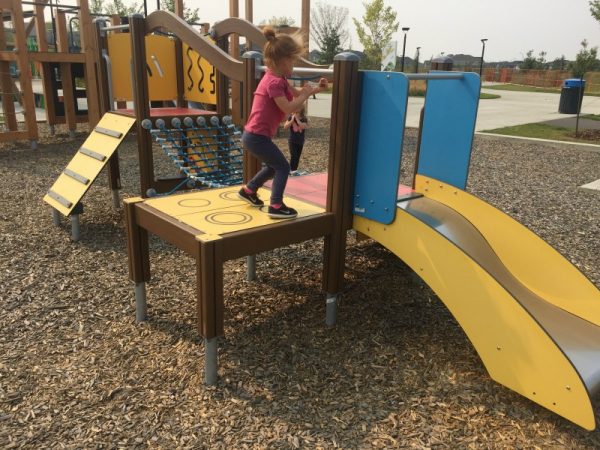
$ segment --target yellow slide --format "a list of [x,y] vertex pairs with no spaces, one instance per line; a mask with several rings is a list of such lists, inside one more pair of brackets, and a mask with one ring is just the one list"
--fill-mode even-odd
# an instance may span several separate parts
[[435,292],[448,308],[464,330],[493,379],[548,409],[589,430],[595,429],[595,420],[590,399],[600,387],[600,291],[568,261],[536,235],[505,214],[474,196],[452,186],[417,174],[415,188],[423,197],[399,202],[395,221],[387,226],[355,215],[353,228],[378,241],[407,263]]

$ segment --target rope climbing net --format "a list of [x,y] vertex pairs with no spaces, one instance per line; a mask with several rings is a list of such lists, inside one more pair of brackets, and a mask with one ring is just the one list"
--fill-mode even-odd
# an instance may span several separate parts
[[199,185],[210,188],[224,187],[243,183],[243,153],[240,140],[241,133],[232,123],[231,116],[224,116],[221,121],[217,116],[212,116],[208,122],[205,117],[200,116],[194,120],[188,116],[183,119],[173,118],[170,124],[172,128],[167,128],[166,122],[162,119],[157,119],[154,124],[149,118],[142,121],[142,127],[148,130],[165,153],[188,178],[181,183],[172,192],[187,183],[190,188]]

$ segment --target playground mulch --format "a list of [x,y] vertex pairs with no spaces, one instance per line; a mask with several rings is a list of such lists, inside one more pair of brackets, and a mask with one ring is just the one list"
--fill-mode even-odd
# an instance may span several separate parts
[[[81,132],[73,141],[64,136],[43,138],[38,151],[31,151],[28,144],[3,145],[0,156],[0,448],[589,448],[600,448],[600,432],[587,432],[499,385],[488,376],[472,346],[446,308],[409,268],[378,244],[349,237],[346,282],[337,325],[329,330],[324,324],[324,299],[320,289],[322,239],[286,247],[257,256],[258,281],[246,282],[244,259],[227,262],[225,269],[226,314],[224,339],[220,343],[220,382],[215,388],[202,385],[203,347],[195,329],[195,274],[193,261],[169,244],[151,238],[152,280],[148,287],[150,322],[135,324],[133,285],[128,279],[123,211],[113,210],[104,173],[86,195],[80,242],[70,243],[68,223],[57,229],[42,198],[86,136]],[[600,154],[577,147],[476,136],[469,190],[519,220],[553,245],[600,287],[600,193],[577,188],[600,177]],[[327,161],[329,120],[314,118],[302,163],[304,170],[323,170]],[[135,138],[129,136],[120,152],[124,196],[139,194]],[[402,179],[409,183],[415,151],[416,131],[407,130]],[[172,165],[157,149],[156,160],[163,174],[173,173]]]

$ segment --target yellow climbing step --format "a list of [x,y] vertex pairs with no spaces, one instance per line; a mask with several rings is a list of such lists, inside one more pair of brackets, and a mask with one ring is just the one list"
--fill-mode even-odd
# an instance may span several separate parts
[[110,113],[106,113],[91,133],[44,197],[44,201],[64,215],[69,216],[99,174],[110,158],[120,145],[135,122],[135,118]]

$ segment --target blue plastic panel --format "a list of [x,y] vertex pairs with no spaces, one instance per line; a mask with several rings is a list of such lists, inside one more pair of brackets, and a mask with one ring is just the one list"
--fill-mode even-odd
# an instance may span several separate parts
[[356,172],[353,201],[354,214],[386,224],[393,222],[395,217],[401,157],[405,125],[409,83],[404,74],[395,72],[383,72],[365,71],[360,73],[361,101],[357,146]]
[[444,79],[428,81],[425,103],[425,110],[418,166],[418,173],[450,184],[461,189],[465,189],[467,181],[480,92],[480,80],[478,75],[474,73],[464,73],[464,77],[460,79]]

